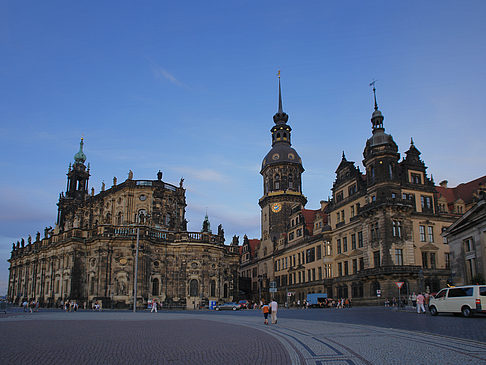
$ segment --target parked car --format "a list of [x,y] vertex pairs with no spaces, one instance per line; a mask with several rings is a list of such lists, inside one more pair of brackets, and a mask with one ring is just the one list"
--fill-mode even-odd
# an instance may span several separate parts
[[446,288],[439,291],[435,296],[430,299],[429,306],[430,313],[434,316],[440,313],[461,313],[465,317],[469,317],[477,313],[482,313],[486,314],[486,285],[468,285],[466,286],[462,286]]
[[226,302],[228,303],[224,303],[215,307],[215,310],[237,310],[241,309],[241,304],[233,302]]
[[249,301],[247,300],[241,300],[237,303],[241,305],[241,309],[248,309],[249,303]]

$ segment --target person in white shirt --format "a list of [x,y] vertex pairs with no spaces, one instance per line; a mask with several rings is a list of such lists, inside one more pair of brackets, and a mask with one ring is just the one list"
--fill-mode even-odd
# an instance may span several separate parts
[[158,301],[154,300],[152,302],[152,307],[151,312],[154,312],[154,310],[157,314],[157,302]]
[[277,322],[277,317],[278,303],[273,299],[269,304],[271,312],[271,322],[272,324],[276,324]]

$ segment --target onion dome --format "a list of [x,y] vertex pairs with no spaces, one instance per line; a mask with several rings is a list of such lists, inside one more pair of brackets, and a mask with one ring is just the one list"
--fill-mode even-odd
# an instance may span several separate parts
[[84,164],[84,163],[86,160],[86,156],[83,151],[83,144],[84,146],[83,138],[81,138],[80,144],[80,148],[78,152],[74,155],[74,159],[76,163],[79,163]]

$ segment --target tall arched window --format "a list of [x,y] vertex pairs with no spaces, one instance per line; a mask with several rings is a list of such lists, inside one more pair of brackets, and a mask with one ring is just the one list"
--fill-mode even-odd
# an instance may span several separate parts
[[210,295],[211,297],[215,297],[216,295],[215,296],[216,286],[216,282],[215,280],[211,280],[210,285]]
[[275,177],[274,186],[274,190],[279,190],[280,188],[280,178],[279,174],[276,174]]
[[119,212],[117,216],[117,224],[120,225],[121,225],[123,220],[123,216],[122,212]]
[[224,294],[223,297],[226,298],[228,297],[228,285],[229,284],[225,283],[223,289]]
[[154,278],[152,284],[152,296],[158,296],[159,294],[159,287],[160,287],[158,278]]
[[189,293],[190,291],[190,296],[195,297],[197,297],[199,293],[198,292],[198,281],[196,279],[192,279],[190,282],[190,288]]

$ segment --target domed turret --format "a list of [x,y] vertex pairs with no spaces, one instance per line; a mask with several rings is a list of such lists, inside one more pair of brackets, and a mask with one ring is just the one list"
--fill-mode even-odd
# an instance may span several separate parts
[[84,146],[83,138],[81,138],[80,144],[80,148],[78,152],[74,155],[74,159],[76,163],[79,163],[84,164],[84,163],[86,160],[86,156],[83,151],[83,144]]

